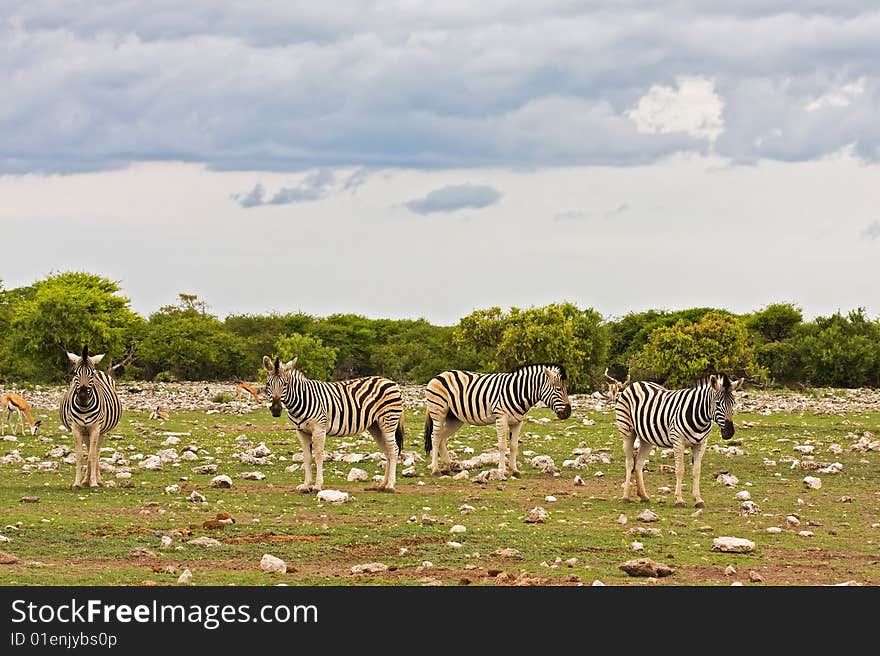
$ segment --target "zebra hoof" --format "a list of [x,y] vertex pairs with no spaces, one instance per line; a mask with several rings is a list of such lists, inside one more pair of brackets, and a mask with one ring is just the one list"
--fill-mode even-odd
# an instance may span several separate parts
[[75,490],[81,489],[82,485],[78,483],[74,483],[72,486],[72,489],[77,489]]
[[622,499],[621,497],[621,502],[627,504],[631,503],[631,499],[627,497],[623,497]]
[[705,504],[702,500],[695,503],[695,507],[700,509],[705,508]]
[[308,493],[312,491],[312,487],[309,485],[301,484],[296,487],[296,491],[304,494]]
[[511,470],[510,475],[515,478],[519,478],[522,474],[521,470],[515,469],[517,470]]
[[[675,507],[686,507],[687,504],[685,502],[681,501],[676,501],[674,504]],[[698,506],[699,508],[699,503]]]

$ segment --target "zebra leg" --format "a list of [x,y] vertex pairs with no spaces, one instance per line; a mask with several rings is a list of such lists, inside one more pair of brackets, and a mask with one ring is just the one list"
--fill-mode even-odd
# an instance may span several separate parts
[[75,480],[73,484],[73,488],[80,488],[82,483],[82,466],[83,444],[83,438],[80,427],[76,425],[72,425],[72,431],[75,448]]
[[376,442],[383,451],[386,457],[385,475],[382,482],[376,485],[370,486],[364,489],[371,490],[389,492],[394,492],[396,481],[397,447],[395,439],[395,428],[387,428],[384,432],[374,423],[368,430]]
[[510,425],[510,446],[509,467],[511,475],[515,477],[520,477],[521,473],[517,463],[519,438],[522,427],[522,421]]
[[496,417],[495,423],[498,439],[499,461],[498,470],[501,480],[506,480],[506,469],[507,445],[509,429],[508,417],[504,415]]
[[636,476],[637,492],[639,497],[642,502],[649,502],[650,498],[646,490],[644,479],[644,465],[653,450],[653,446],[643,440],[639,440],[639,446],[635,456],[634,471]]
[[92,490],[98,489],[99,484],[99,459],[101,436],[100,429],[100,425],[94,423],[89,430],[89,446],[88,465],[87,482]]
[[297,430],[297,434],[300,442],[303,455],[303,466],[305,478],[303,483],[297,486],[296,490],[303,493],[307,493],[311,491],[312,487],[312,458],[311,443],[312,439],[310,434],[304,431]]
[[700,494],[701,461],[705,451],[706,445],[706,441],[702,441],[692,446],[692,486],[693,498],[695,502],[695,507],[704,509],[705,505]]
[[622,444],[625,460],[625,480],[623,486],[623,495],[621,500],[626,503],[629,503],[631,499],[631,490],[632,476],[635,470],[634,447],[635,438],[633,434],[623,429],[623,427],[619,426],[618,427],[622,436]]
[[314,451],[313,456],[315,461],[316,471],[316,479],[313,491],[319,491],[323,489],[323,470],[324,448],[326,432],[326,428],[321,427],[314,430],[312,438],[312,443]]
[[677,436],[673,436],[673,444],[675,463],[675,475],[676,479],[675,490],[675,500],[674,505],[677,507],[683,507],[686,505],[683,499],[682,492],[684,469],[684,459],[685,441]]

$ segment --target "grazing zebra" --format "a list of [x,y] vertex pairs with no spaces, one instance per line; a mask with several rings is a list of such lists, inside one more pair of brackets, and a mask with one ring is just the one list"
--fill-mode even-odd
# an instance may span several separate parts
[[446,472],[452,467],[446,445],[448,438],[464,424],[480,426],[494,424],[498,435],[499,463],[498,470],[502,478],[506,478],[505,465],[508,433],[510,437],[509,465],[511,475],[520,475],[517,463],[518,442],[524,415],[541,400],[561,419],[567,419],[571,414],[571,406],[566,387],[566,375],[563,367],[556,364],[531,364],[522,366],[512,372],[487,374],[456,370],[442,372],[428,382],[426,390],[425,452],[431,454],[431,471],[435,476],[441,473],[437,458],[442,459]]
[[[692,492],[696,507],[701,508],[705,505],[701,497],[699,485],[701,462],[713,421],[719,425],[723,439],[728,440],[734,435],[735,427],[732,418],[735,407],[734,392],[742,386],[744,379],[732,381],[725,373],[704,377],[691,388],[670,390],[653,383],[642,381],[633,382],[620,393],[615,408],[617,429],[621,433],[626,464],[626,473],[622,500],[627,503],[630,499],[632,473],[635,473],[638,496],[644,503],[650,500],[645,488],[643,477],[643,465],[655,445],[674,449],[676,479],[675,506],[683,506],[682,485],[684,470],[683,456],[686,448],[691,447],[693,487]],[[634,458],[634,444],[637,437],[640,441]]]
[[[263,356],[263,363],[268,372],[266,395],[270,401],[269,410],[274,417],[281,417],[282,405],[296,428],[304,458],[305,481],[296,488],[303,493],[323,488],[324,445],[326,436],[349,436],[368,431],[387,457],[383,481],[370,489],[393,493],[396,483],[396,468],[398,455],[403,447],[404,432],[402,395],[397,383],[386,378],[373,376],[335,382],[327,382],[308,379],[303,372],[295,368],[297,358],[283,364],[277,356],[274,362],[267,356]],[[314,458],[317,478],[313,486],[311,466]]]
[[69,385],[60,402],[59,413],[61,421],[72,433],[75,442],[76,473],[73,488],[80,488],[82,481],[82,451],[84,438],[88,448],[87,470],[84,482],[94,489],[100,484],[99,456],[101,443],[105,434],[117,426],[121,413],[121,405],[116,390],[114,377],[95,368],[105,354],[88,356],[88,347],[84,347],[81,356],[68,352],[67,356],[73,365],[73,374]]

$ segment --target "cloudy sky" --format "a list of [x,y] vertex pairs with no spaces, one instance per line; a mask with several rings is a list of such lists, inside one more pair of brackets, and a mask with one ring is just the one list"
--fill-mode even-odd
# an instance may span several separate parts
[[135,310],[146,316],[185,293],[196,293],[214,314],[302,311],[321,316],[341,312],[452,324],[475,308],[543,305],[567,300],[614,318],[630,311],[712,306],[745,313],[775,302],[793,302],[809,317],[864,307],[872,318],[880,312],[880,8],[871,0],[577,2],[562,0],[291,2],[0,0],[0,249],[0,279],[7,290],[68,270],[89,271],[118,281]]

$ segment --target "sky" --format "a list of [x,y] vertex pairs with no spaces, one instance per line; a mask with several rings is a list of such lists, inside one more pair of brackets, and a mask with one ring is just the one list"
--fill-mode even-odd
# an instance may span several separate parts
[[559,0],[292,2],[0,0],[0,249],[0,282],[8,290],[63,271],[88,271],[118,282],[133,309],[146,317],[184,293],[197,294],[212,314],[355,313],[374,318],[419,318],[450,326],[475,309],[571,302],[611,319],[635,311],[712,306],[744,314],[781,301],[799,306],[806,318],[863,308],[872,319],[880,313],[880,9],[871,0],[706,2],[638,0],[623,3]]

